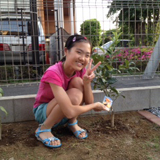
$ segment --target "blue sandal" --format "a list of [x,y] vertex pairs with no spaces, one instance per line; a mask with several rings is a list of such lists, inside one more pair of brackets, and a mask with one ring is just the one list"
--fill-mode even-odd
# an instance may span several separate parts
[[[72,133],[79,139],[86,139],[88,136],[87,131],[83,129],[79,130]],[[78,124],[78,120],[74,123],[68,123],[68,127],[73,126],[77,124]],[[85,132],[86,136],[81,138],[81,137],[78,136],[83,132]]]
[[[62,144],[58,145],[51,145],[49,144],[53,141],[55,141],[60,140],[58,138],[54,137],[49,138],[42,140],[39,135],[40,133],[45,132],[51,132],[51,129],[40,130],[42,129],[39,127],[38,130],[35,135],[37,139],[38,140],[42,142],[45,146],[52,148],[56,148],[61,147]],[[49,143],[46,143],[47,142]]]

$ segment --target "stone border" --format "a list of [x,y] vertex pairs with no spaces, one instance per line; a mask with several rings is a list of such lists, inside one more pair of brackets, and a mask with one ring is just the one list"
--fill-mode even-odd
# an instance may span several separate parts
[[[121,97],[121,96],[117,98],[113,105],[115,113],[116,112],[122,112],[127,111],[142,110],[146,108],[155,107],[156,107],[160,106],[160,98],[159,100],[160,94],[160,86],[151,86],[147,87],[138,87],[117,89],[125,96],[125,98]],[[2,123],[17,122],[25,121],[34,120],[34,116],[32,111],[33,109],[33,104],[35,100],[35,94],[31,95],[13,96],[4,97],[0,97],[0,105],[4,107],[7,111],[8,112],[8,116],[6,117],[0,110],[0,114],[2,122]],[[102,101],[104,94],[102,91],[97,90],[93,90],[94,98],[95,98],[95,102]],[[105,111],[99,112],[94,112],[93,110],[84,114],[82,115],[109,114]]]

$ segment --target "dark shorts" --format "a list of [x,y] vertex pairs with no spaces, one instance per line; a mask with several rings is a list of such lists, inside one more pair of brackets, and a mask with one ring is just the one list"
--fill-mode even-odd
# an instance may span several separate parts
[[[47,118],[46,112],[48,103],[44,103],[38,106],[38,107],[33,109],[33,112],[35,116],[35,120],[40,124],[44,123],[44,122]],[[58,123],[53,126],[53,128],[57,127],[58,126],[66,124],[68,121],[68,120],[69,119],[65,118],[63,119]]]

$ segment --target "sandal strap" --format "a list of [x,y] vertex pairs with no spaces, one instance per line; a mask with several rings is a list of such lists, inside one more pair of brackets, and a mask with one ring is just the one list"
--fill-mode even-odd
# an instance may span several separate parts
[[39,135],[40,133],[45,132],[51,132],[51,129],[47,129],[41,130],[41,125],[38,129],[38,130],[35,135],[38,140],[42,142],[45,146],[52,148],[56,148],[61,147],[62,144],[58,145],[51,145],[49,144],[53,141],[55,141],[59,140],[60,141],[59,139],[53,136],[54,137],[47,138],[43,140],[41,138]]
[[49,146],[52,141],[56,141],[59,140],[59,139],[55,137],[51,137],[51,138],[44,139],[43,142],[44,143],[48,142],[48,144]]
[[[84,139],[88,137],[87,131],[85,129],[82,129],[78,130],[72,133],[76,136],[76,137],[80,139]],[[77,119],[75,123],[68,123],[68,127],[71,126],[73,126],[77,124],[78,122],[78,121]],[[85,132],[86,136],[81,138],[78,136],[82,133]]]
[[68,126],[73,126],[77,124],[78,124],[78,120],[77,119],[75,123],[68,123]]
[[77,131],[75,131],[74,134],[78,139],[79,137],[79,135],[84,132],[87,133],[87,131],[83,129]]
[[41,127],[39,127],[37,132],[36,133],[36,137],[39,137],[39,134],[45,132],[51,132],[51,129],[47,129],[41,130]]

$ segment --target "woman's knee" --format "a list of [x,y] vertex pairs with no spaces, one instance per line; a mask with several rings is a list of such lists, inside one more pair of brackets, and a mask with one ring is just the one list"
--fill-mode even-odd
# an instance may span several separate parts
[[73,105],[80,105],[82,103],[83,99],[83,95],[82,91],[78,90],[80,89],[74,88],[72,88],[68,90],[67,93]]
[[76,77],[72,79],[69,85],[68,89],[75,88],[79,89],[83,94],[83,81],[80,77]]

